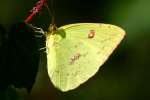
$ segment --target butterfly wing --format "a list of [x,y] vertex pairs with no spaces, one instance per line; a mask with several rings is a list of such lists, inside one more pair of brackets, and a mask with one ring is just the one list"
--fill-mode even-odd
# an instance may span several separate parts
[[96,73],[100,67],[107,59],[123,38],[125,34],[124,30],[116,26],[108,24],[92,23],[80,23],[78,24],[72,24],[60,27],[56,33],[55,35],[48,36],[47,39],[47,46],[48,72],[49,76],[54,86],[63,91],[66,91],[71,90],[77,87],[86,81]]

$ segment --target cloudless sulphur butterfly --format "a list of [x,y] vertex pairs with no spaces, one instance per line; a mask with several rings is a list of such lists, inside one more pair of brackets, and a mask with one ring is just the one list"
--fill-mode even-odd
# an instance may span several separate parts
[[78,23],[76,24],[71,24],[63,26],[55,30],[54,27],[55,26],[51,26],[50,25],[49,30],[46,34],[46,44],[47,60],[48,74],[51,80],[55,87],[56,87],[62,91],[68,91],[76,88],[81,84],[85,82],[90,78],[98,71],[100,67],[108,58],[123,38],[125,34],[125,31],[119,27],[114,25],[98,23]]
[[[123,38],[125,34],[125,31],[117,26],[108,24],[96,23],[78,23],[76,24],[71,24],[63,26],[57,29],[53,24],[49,27],[49,31],[44,33],[46,33],[46,44],[47,60],[48,74],[51,80],[55,87],[56,87],[62,91],[66,91],[71,90],[76,88],[81,84],[88,80],[90,78],[97,72],[100,67],[107,59]],[[45,5],[48,9],[50,11],[47,4],[46,0],[39,0],[36,5],[32,10],[30,15],[26,18],[25,23],[29,23],[36,14],[39,13],[43,6]],[[51,9],[51,14],[53,15],[54,13]],[[53,20],[52,20],[52,24],[55,21]]]

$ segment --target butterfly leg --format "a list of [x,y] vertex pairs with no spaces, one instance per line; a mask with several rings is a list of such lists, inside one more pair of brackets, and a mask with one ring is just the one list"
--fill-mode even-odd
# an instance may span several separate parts
[[32,25],[31,23],[30,26],[34,31],[34,32],[38,33],[40,33],[35,36],[37,37],[42,37],[44,35],[45,37],[45,33],[43,29]]
[[47,47],[42,47],[44,48],[41,48],[38,50],[43,52],[44,50],[44,53],[47,53],[46,49],[47,51]]
[[44,50],[46,50],[46,47],[42,47],[44,48],[40,48],[39,51]]

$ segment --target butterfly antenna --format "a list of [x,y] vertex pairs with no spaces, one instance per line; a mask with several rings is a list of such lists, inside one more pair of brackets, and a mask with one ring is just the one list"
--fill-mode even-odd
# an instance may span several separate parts
[[52,0],[50,0],[50,9],[46,3],[45,5],[48,10],[50,16],[52,17],[51,22],[52,25],[55,25],[55,14],[54,5],[54,1]]
[[51,20],[50,31],[55,31],[56,30],[55,19],[55,15],[54,4],[53,0],[50,0],[50,9],[49,7],[46,3],[45,6],[46,7],[48,11],[50,16],[51,16]]

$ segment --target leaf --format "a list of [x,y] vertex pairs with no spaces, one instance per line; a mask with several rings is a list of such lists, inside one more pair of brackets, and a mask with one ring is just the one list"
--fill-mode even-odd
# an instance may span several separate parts
[[58,29],[58,30],[47,33],[46,41],[47,51],[47,52],[48,74],[54,86],[62,91],[68,91],[76,88],[81,84],[85,82],[94,75],[96,74],[102,64],[107,60],[110,55],[118,45],[123,38],[125,34],[124,30],[116,26],[108,24],[94,23],[78,23],[76,24],[72,24],[63,26],[59,28]]

